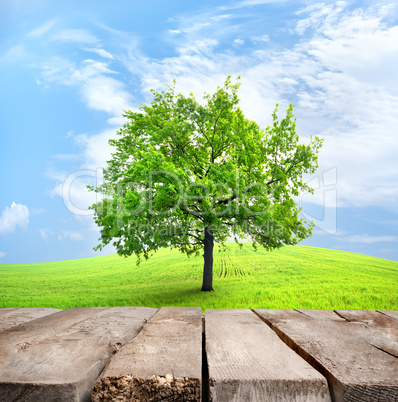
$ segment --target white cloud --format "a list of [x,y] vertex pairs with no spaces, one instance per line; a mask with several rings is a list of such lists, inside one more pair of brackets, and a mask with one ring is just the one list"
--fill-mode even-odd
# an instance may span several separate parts
[[51,179],[56,181],[55,185],[49,192],[50,197],[60,197],[68,211],[75,215],[77,219],[82,216],[89,216],[94,215],[92,211],[88,209],[89,206],[98,201],[98,197],[96,193],[89,192],[86,186],[96,184],[96,177],[102,173],[92,169],[87,169],[81,168],[69,173],[55,172],[51,173],[47,172],[47,176]]
[[242,0],[230,6],[219,6],[218,9],[221,10],[226,10],[237,9],[247,7],[251,7],[253,6],[266,4],[279,3],[283,2],[288,0]]
[[113,60],[114,58],[114,56],[112,54],[105,50],[101,48],[86,48],[83,50],[89,51],[87,52],[92,52],[99,55],[100,56],[109,59]]
[[87,59],[81,62],[80,66],[59,57],[55,57],[48,61],[43,66],[42,76],[47,83],[55,83],[63,85],[78,87],[84,101],[88,107],[92,109],[106,112],[114,116],[120,117],[123,110],[131,109],[131,94],[124,88],[124,84],[120,81],[108,76],[118,74],[114,71],[109,69],[107,63]]
[[23,44],[18,44],[8,49],[7,51],[0,55],[0,63],[8,63],[12,64],[15,63],[19,63],[24,60],[26,60],[29,56],[28,52],[26,48]]
[[[283,48],[269,48],[269,35],[254,36],[247,30],[247,36],[239,40],[251,40],[257,47],[243,56],[234,54],[230,36],[225,36],[217,30],[221,24],[211,23],[212,35],[203,35],[203,30],[211,25],[200,21],[218,21],[232,17],[212,16],[195,16],[196,21],[179,19],[180,25],[173,32],[186,34],[174,38],[176,56],[159,59],[147,56],[140,51],[137,40],[130,35],[107,29],[120,40],[125,56],[113,62],[112,67],[121,61],[141,84],[141,92],[148,102],[153,98],[148,89],[163,90],[165,83],[177,79],[177,90],[187,95],[192,91],[200,100],[204,91],[211,93],[223,82],[228,74],[242,76],[242,85],[240,89],[241,107],[248,118],[258,121],[262,127],[271,123],[271,113],[278,101],[281,116],[290,102],[294,102],[298,133],[306,140],[310,134],[326,138],[319,160],[321,172],[337,166],[338,173],[336,187],[339,205],[352,206],[376,205],[396,209],[398,196],[398,177],[396,129],[398,125],[398,74],[396,68],[398,64],[398,27],[385,21],[386,7],[350,9],[343,1],[329,4],[313,4],[298,12],[293,38],[300,37],[296,44]],[[109,113],[108,123],[121,126],[124,122],[119,113],[124,109],[132,109],[132,98],[115,71],[111,70],[107,63],[90,60],[78,64],[54,58],[45,68],[42,76],[46,82],[77,86],[87,107]],[[104,130],[96,136],[80,136],[82,168],[91,169],[102,167],[110,154],[107,141],[114,131]],[[89,198],[82,195],[85,190],[82,185],[72,194],[89,206]],[[264,4],[268,1],[240,1],[233,8]],[[225,29],[236,36],[235,26],[228,25]],[[53,193],[63,194],[59,182]],[[230,46],[223,51],[226,42]]]
[[[59,233],[57,237],[59,241],[69,240],[78,241],[87,241],[87,239],[91,239],[95,240],[93,236],[97,237],[100,233],[100,231],[98,227],[95,223],[91,216],[84,216],[79,218],[79,224],[83,227],[79,230],[64,230]],[[114,247],[110,247],[109,249],[115,252]],[[92,255],[97,255],[96,253]]]
[[111,157],[111,153],[115,151],[114,148],[109,145],[109,139],[113,139],[116,138],[116,130],[112,128],[113,129],[107,129],[96,135],[89,136],[85,135],[81,135],[76,137],[83,154],[82,154],[84,162],[81,167],[85,169],[89,169],[94,170],[106,167],[106,163]]
[[32,31],[28,34],[28,37],[33,38],[39,37],[43,35],[49,31],[57,22],[58,21],[54,19],[49,21],[48,21],[38,27]]
[[[46,63],[43,73],[43,78],[47,83],[74,86],[78,88],[84,102],[88,108],[105,112],[111,116],[108,120],[109,125],[123,125],[125,120],[121,115],[124,110],[135,110],[131,105],[131,96],[122,82],[110,76],[118,76],[115,71],[110,70],[107,63],[86,59],[78,65],[59,58],[54,58]],[[115,137],[116,127],[108,130],[104,130],[96,135],[69,135],[79,147],[78,155],[57,155],[56,159],[63,161],[81,161],[80,167],[75,171],[71,172],[54,169],[48,171],[47,176],[57,182],[48,194],[53,197],[57,196],[62,197],[64,204],[78,219],[82,216],[92,216],[92,211],[87,207],[98,200],[98,194],[87,191],[86,184],[95,184],[97,176],[101,175],[101,168],[106,167],[106,161],[110,159],[112,150],[108,143],[109,139]],[[64,238],[72,238],[67,234],[60,237]]]
[[234,46],[241,46],[245,44],[243,43],[245,43],[243,39],[238,38],[234,40],[233,43]]
[[58,235],[58,240],[63,241],[61,240],[66,240],[81,241],[85,240],[85,238],[82,232],[78,231],[62,231],[62,234]]
[[99,194],[89,191],[86,186],[89,185],[96,185],[102,181],[102,169],[106,166],[106,162],[111,159],[111,153],[115,151],[109,144],[109,139],[116,137],[116,129],[111,129],[105,130],[98,134],[89,136],[84,134],[73,137],[74,142],[78,147],[78,158],[81,162],[79,168],[73,172],[69,172],[57,170],[47,170],[47,176],[56,182],[55,186],[50,190],[49,195],[52,197],[61,197],[66,208],[78,219],[82,217],[93,215],[93,211],[88,209],[89,206],[98,201],[101,197]]
[[296,13],[297,15],[308,14],[308,18],[301,18],[297,23],[295,30],[299,35],[303,35],[307,29],[313,28],[318,29],[331,26],[337,22],[339,18],[345,15],[342,13],[347,6],[347,3],[343,1],[339,1],[334,4],[317,3],[309,5],[303,9],[300,10]]
[[81,62],[81,67],[75,69],[73,73],[72,78],[75,82],[86,82],[92,78],[96,78],[102,74],[111,74],[115,75],[117,72],[109,69],[107,63],[103,62],[96,61],[91,59],[86,59]]
[[4,209],[0,218],[0,233],[13,233],[18,225],[21,229],[26,229],[29,222],[29,209],[24,205],[13,202],[11,206]]
[[398,26],[390,27],[382,21],[380,9],[358,9],[351,12],[343,11],[345,4],[341,2],[335,6],[328,6],[328,13],[322,12],[322,7],[317,6],[309,18],[315,33],[308,41],[302,41],[295,51],[305,57],[301,62],[303,73],[301,79],[306,85],[298,93],[297,111],[303,115],[302,124],[309,130],[314,131],[317,126],[321,135],[325,137],[325,142],[320,158],[321,167],[337,166],[339,170],[338,191],[340,205],[353,205],[357,206],[380,205],[395,209],[398,196],[398,166],[393,162],[398,150],[398,143],[394,140],[398,119],[396,112],[398,105],[398,73],[392,66],[398,64]]
[[[59,83],[63,85],[70,86],[74,84],[72,77],[77,67],[75,63],[61,57],[56,56],[45,61],[42,65],[42,73],[43,81],[49,84],[55,83]],[[42,83],[41,79],[39,83]]]
[[[326,138],[319,160],[321,172],[334,167],[338,168],[337,193],[339,206],[365,206],[376,205],[397,210],[398,178],[396,128],[398,124],[398,69],[398,26],[389,24],[383,19],[386,14],[385,7],[349,9],[343,1],[332,4],[315,4],[309,6],[298,14],[296,30],[304,35],[297,44],[289,48],[256,50],[242,58],[229,51],[221,52],[223,43],[213,39],[193,40],[189,36],[184,44],[178,43],[178,56],[158,60],[146,58],[138,53],[127,62],[130,71],[140,76],[144,93],[148,93],[149,88],[162,89],[164,82],[170,82],[176,77],[178,90],[186,94],[193,92],[199,97],[204,91],[211,92],[224,80],[226,75],[242,75],[242,85],[240,90],[241,106],[247,117],[257,121],[263,126],[268,125],[275,103],[279,102],[282,115],[289,102],[294,102],[298,133],[305,138],[310,134]],[[248,37],[260,44],[267,41],[269,37],[252,37]]]
[[231,14],[221,14],[223,15],[219,15],[211,17],[210,16],[210,20],[217,22],[221,20],[229,19],[230,18],[234,16]]
[[263,34],[265,35],[257,36],[250,36],[250,39],[253,43],[257,44],[271,41],[269,35]]
[[280,3],[284,1],[282,0],[244,0],[238,3],[241,7],[260,5],[265,4]]
[[177,35],[182,33],[191,34],[204,28],[211,26],[211,23],[208,22],[204,23],[198,22],[191,25],[184,24],[185,26],[178,29],[169,29],[168,32],[174,35]]
[[[121,127],[127,122],[127,119],[123,117],[112,117],[107,120],[107,122],[109,125]],[[132,108],[131,108],[128,110],[138,111],[138,109]]]
[[[186,45],[178,47],[177,50],[181,55],[203,55],[212,56],[212,53],[215,46],[217,46],[218,42],[217,40],[204,38],[204,39],[195,41]],[[185,60],[181,60],[180,66],[183,67],[185,63],[183,62],[190,62],[190,58],[185,58]],[[195,62],[208,62],[209,60],[204,59],[196,58]],[[166,59],[164,61],[172,61],[175,59]]]
[[196,23],[193,25],[184,29],[183,28],[183,32],[188,33],[195,31],[201,30],[202,29],[211,25],[211,24],[207,22],[208,23]]
[[50,231],[52,230],[45,229],[43,229],[39,231],[39,233],[43,240],[48,241],[49,237],[50,236],[54,236],[54,232]]
[[98,43],[99,39],[97,38],[87,30],[83,29],[66,29],[68,30],[63,30],[56,33],[52,35],[51,40],[53,41],[66,42],[70,42],[84,44],[91,44]]
[[341,240],[347,242],[359,243],[366,244],[372,244],[380,242],[398,242],[398,236],[390,236],[386,235],[382,236],[372,236],[364,234],[360,235],[357,235],[347,236],[339,240]]
[[92,77],[86,81],[82,88],[83,97],[89,108],[96,110],[103,111],[115,116],[120,116],[123,111],[130,108],[129,104],[130,94],[124,89],[124,85],[119,81],[115,79],[102,75],[96,77]]
[[0,251],[0,258],[3,258],[7,253]]

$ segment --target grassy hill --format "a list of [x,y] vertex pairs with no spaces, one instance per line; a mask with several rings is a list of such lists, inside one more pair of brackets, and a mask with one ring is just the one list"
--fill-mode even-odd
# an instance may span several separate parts
[[236,244],[229,244],[227,252],[221,254],[215,247],[214,274],[214,292],[201,292],[203,261],[201,256],[188,258],[176,250],[163,249],[137,267],[135,257],[125,258],[114,255],[75,260],[33,264],[0,264],[0,307],[52,307],[64,309],[79,306],[146,306],[150,307],[171,306],[200,306],[204,308],[318,308],[341,309],[375,309],[398,310],[398,262],[346,252],[305,246],[289,246],[269,253],[260,247],[256,253],[250,244],[245,243],[241,251]]

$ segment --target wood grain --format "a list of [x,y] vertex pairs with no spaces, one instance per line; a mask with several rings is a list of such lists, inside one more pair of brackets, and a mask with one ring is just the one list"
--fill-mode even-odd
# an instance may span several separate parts
[[125,343],[137,335],[146,321],[156,313],[156,309],[140,307],[117,307],[113,308],[75,308],[55,313],[0,332],[0,401],[89,401],[92,387],[111,356]]
[[397,358],[376,347],[368,341],[366,325],[359,321],[352,321],[330,318],[330,313],[319,312],[318,318],[323,314],[325,319],[315,319],[306,314],[293,310],[274,310],[256,309],[255,311],[279,336],[287,344],[327,378],[332,395],[333,401],[353,401],[368,402],[377,400],[384,401],[398,401],[398,362]]
[[397,320],[398,320],[398,311],[394,310],[395,311],[387,310],[377,310],[377,312],[381,313]]
[[286,346],[268,326],[250,310],[241,310],[205,310],[205,321],[206,347],[208,365],[211,400],[216,402],[227,401],[331,401],[326,379],[306,362]]
[[92,395],[92,401],[130,400],[137,401],[179,400],[184,401],[196,401],[200,400],[202,357],[202,316],[200,307],[162,307],[159,311],[144,327],[140,334],[127,344],[116,354],[112,358],[108,366],[95,386]]
[[61,311],[63,311],[59,309],[47,308],[12,308],[8,309],[3,307],[0,311],[0,331],[5,330],[32,320],[39,318]]
[[371,345],[398,358],[398,320],[395,319],[389,316],[375,311],[359,310],[336,310],[336,314],[351,322],[356,322],[364,324],[361,330],[361,337],[367,341]]

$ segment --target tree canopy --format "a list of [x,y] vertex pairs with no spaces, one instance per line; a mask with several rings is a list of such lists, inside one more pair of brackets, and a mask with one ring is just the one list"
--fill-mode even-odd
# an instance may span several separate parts
[[133,254],[147,258],[160,247],[176,247],[189,255],[204,249],[204,279],[202,290],[212,290],[213,243],[224,245],[228,238],[248,238],[255,248],[259,244],[269,250],[288,244],[295,244],[310,236],[314,225],[299,217],[300,210],[293,199],[303,191],[314,191],[304,182],[303,173],[314,173],[317,167],[317,155],[323,141],[315,136],[307,144],[299,143],[292,103],[287,110],[285,117],[279,121],[276,107],[272,115],[273,124],[263,130],[256,122],[246,119],[239,105],[238,90],[239,82],[232,84],[229,76],[222,87],[218,87],[213,95],[206,94],[201,103],[194,97],[175,93],[175,83],[162,92],[152,91],[154,98],[150,105],[142,105],[138,112],[125,111],[127,122],[118,132],[118,137],[109,143],[116,149],[104,170],[103,184],[91,189],[103,194],[104,198],[92,206],[96,223],[102,229],[97,250],[112,242],[119,254],[126,256]]

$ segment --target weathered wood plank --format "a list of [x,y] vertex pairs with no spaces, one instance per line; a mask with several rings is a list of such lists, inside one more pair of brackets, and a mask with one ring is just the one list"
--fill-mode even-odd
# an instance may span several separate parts
[[117,307],[113,308],[76,308],[55,313],[0,332],[0,401],[89,401],[92,387],[111,356],[122,345],[136,336],[144,324],[158,310],[144,307]]
[[286,346],[268,326],[250,310],[241,310],[205,310],[205,321],[206,347],[208,365],[211,400],[215,402],[244,401],[331,401],[326,379],[306,362]]
[[398,322],[392,317],[388,315],[381,313],[377,311],[369,310],[335,310],[335,314],[343,318],[348,321],[353,322],[360,322],[369,325],[373,327],[385,327],[392,326],[398,329]]
[[97,381],[92,394],[92,401],[110,401],[114,400],[151,401],[165,400],[198,401],[200,397],[202,349],[202,319],[201,308],[191,307],[163,307],[145,326],[139,335],[123,347],[111,360],[101,378]]
[[391,310],[387,311],[389,310],[378,310],[376,311],[382,314],[387,315],[397,320],[398,320],[398,311],[394,310],[393,311]]
[[341,317],[337,314],[332,311],[333,310],[313,309],[295,309],[295,311],[297,311],[307,316],[316,320],[322,320],[341,321],[345,321],[345,319]]
[[310,363],[327,378],[334,401],[353,401],[368,402],[377,400],[384,401],[398,401],[398,359],[383,351],[369,343],[366,336],[367,330],[364,323],[330,319],[325,314],[325,319],[314,319],[297,311],[256,309],[255,312],[269,325],[274,329],[281,339]]
[[364,324],[364,325],[361,331],[361,336],[370,344],[381,350],[398,358],[398,321],[391,317],[375,311],[363,310],[336,310],[336,314],[351,322],[356,322]]
[[15,308],[0,308],[0,318],[9,313],[12,311],[14,311],[20,309],[17,307],[13,307]]
[[3,309],[0,309],[0,331],[13,327],[32,320],[39,318],[61,311],[63,311],[59,309],[47,308],[12,308],[8,309],[7,308]]

